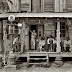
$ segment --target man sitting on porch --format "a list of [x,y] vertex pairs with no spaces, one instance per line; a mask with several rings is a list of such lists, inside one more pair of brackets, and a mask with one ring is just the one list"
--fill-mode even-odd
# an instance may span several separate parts
[[39,40],[39,45],[40,51],[43,51],[44,50],[45,42],[44,38],[42,36],[40,42]]
[[68,36],[67,38],[66,36],[66,40],[64,40],[64,48],[66,52],[70,52],[71,45],[71,41]]
[[[52,35],[49,36],[49,38],[47,39],[48,49],[49,51],[53,52],[53,51],[55,51],[55,48],[54,48],[55,47],[56,42]],[[53,49],[54,48],[54,49]]]

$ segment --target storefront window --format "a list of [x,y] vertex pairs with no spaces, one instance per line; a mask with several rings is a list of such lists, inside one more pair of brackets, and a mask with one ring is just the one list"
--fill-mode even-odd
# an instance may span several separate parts
[[[60,37],[63,38],[66,36],[66,26],[65,22],[60,22]],[[55,35],[56,37],[57,29],[57,24],[56,22],[56,28]]]
[[18,34],[19,33],[19,29],[18,24],[13,23],[15,24],[12,23],[11,25],[11,23],[9,24],[9,22],[6,28],[7,37],[9,40],[10,36],[10,35],[14,35],[14,36]]
[[65,37],[66,33],[66,26],[65,22],[60,22],[60,35],[61,37]]

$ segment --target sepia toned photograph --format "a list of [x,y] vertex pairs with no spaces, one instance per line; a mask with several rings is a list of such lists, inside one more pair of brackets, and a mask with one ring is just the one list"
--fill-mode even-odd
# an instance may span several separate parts
[[0,72],[72,72],[72,0],[0,0]]

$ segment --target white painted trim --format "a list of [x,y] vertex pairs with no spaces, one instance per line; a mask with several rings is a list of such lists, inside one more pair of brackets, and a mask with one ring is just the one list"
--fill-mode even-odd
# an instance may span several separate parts
[[72,13],[7,13],[5,14],[0,14],[0,18],[4,18],[9,16],[10,15],[14,15],[16,17],[47,17],[52,18],[53,17],[57,17],[62,18],[60,17],[69,18],[67,17],[72,18]]

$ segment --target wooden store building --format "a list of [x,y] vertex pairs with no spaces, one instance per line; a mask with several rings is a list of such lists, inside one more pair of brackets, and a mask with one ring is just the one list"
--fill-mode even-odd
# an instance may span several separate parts
[[[20,41],[21,45],[20,50],[22,52],[26,51],[27,52],[31,51],[30,50],[30,45],[31,35],[30,30],[35,30],[37,34],[37,38],[39,39],[41,37],[46,36],[46,38],[50,35],[51,35],[56,38],[57,38],[57,43],[56,52],[60,53],[61,51],[60,41],[62,41],[62,44],[67,36],[68,37],[69,37],[71,41],[72,42],[72,12],[71,14],[72,10],[72,0],[15,0],[7,1],[7,2],[4,0],[3,4],[7,4],[6,6],[8,7],[3,7],[3,5],[2,5],[1,11],[0,18],[0,50],[1,52],[5,51],[9,52],[13,47],[13,41],[15,37],[15,36],[20,35]],[[71,52],[68,56],[71,56],[72,56]],[[62,56],[67,56],[67,55],[63,54]],[[51,56],[55,55],[53,54],[51,55],[49,56]],[[71,49],[72,47],[72,43],[71,44]],[[37,51],[37,48],[34,50]],[[2,2],[1,0],[0,4]],[[20,26],[17,25],[22,25]],[[34,52],[33,50],[32,52]],[[42,54],[43,56],[43,53]]]

